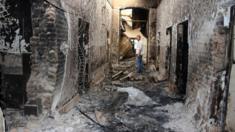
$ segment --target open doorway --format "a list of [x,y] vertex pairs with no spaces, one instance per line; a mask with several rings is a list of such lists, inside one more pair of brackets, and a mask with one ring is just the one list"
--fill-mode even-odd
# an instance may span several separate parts
[[31,8],[31,0],[16,0],[12,1],[2,1],[3,6],[1,8],[2,12],[1,13],[5,14],[5,17],[1,19],[0,42],[0,56],[1,62],[0,60],[1,69],[0,73],[1,77],[0,86],[0,102],[1,108],[22,108],[27,100],[26,90],[26,86],[30,76],[31,72],[31,64],[30,55],[31,57],[30,39],[32,36]]
[[187,80],[188,68],[188,34],[188,21],[185,21],[177,26],[177,50],[176,67],[176,84],[179,94],[184,95],[186,95]]
[[148,56],[147,52],[148,46],[147,47],[148,41],[148,16],[149,12],[147,9],[139,8],[126,8],[120,10],[120,25],[119,52],[119,60],[121,61],[127,59],[134,58],[135,54],[134,46],[134,42],[138,34],[139,35],[141,36],[141,41],[142,41],[144,46],[144,50],[143,61],[146,62],[147,62],[147,58]]
[[26,87],[28,80],[30,76],[31,70],[30,54],[25,54],[19,55],[13,54],[9,54],[4,57],[4,65],[2,66],[1,79],[2,80],[1,87],[1,93],[2,101],[4,102],[1,102],[2,108],[4,107],[17,108],[21,108],[27,100],[26,91]]
[[172,54],[171,56],[172,42],[172,27],[168,27],[170,28],[167,28],[166,33],[168,37],[168,43],[167,47],[166,51],[167,49],[166,53],[166,57],[165,68],[168,73],[168,80],[170,76],[171,64],[171,58]]

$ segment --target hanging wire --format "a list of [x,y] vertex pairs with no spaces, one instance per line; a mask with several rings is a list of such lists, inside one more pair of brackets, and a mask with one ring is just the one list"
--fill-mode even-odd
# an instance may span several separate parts
[[[66,11],[67,10],[60,8],[62,7],[59,7],[53,3],[47,0],[42,0],[45,2],[57,9],[63,11],[61,12],[69,13],[71,12]],[[72,14],[73,13],[71,13],[71,14]]]

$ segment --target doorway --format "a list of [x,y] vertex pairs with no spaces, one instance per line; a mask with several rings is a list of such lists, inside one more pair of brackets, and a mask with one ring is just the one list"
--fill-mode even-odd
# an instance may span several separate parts
[[186,94],[187,81],[188,67],[188,33],[188,21],[184,21],[186,22],[180,23],[177,27],[177,50],[176,67],[176,83],[177,89],[179,94],[185,96]]
[[166,51],[167,49],[166,54],[166,61],[165,68],[168,73],[168,80],[170,78],[171,66],[171,60],[172,54],[171,55],[172,44],[172,27],[168,27],[170,28],[167,28],[166,33],[168,37],[168,43],[167,47]]
[[3,26],[0,32],[0,39],[2,48],[0,52],[0,57],[1,61],[0,66],[0,74],[1,78],[0,85],[0,105],[2,109],[7,108],[14,108],[18,109],[23,107],[27,100],[26,86],[30,76],[31,72],[31,61],[30,57],[31,55],[30,38],[32,37],[32,33],[31,6],[31,0],[15,0],[13,1],[4,1],[2,2],[4,9],[4,13],[8,14],[6,17],[2,18],[1,22]]
[[141,41],[143,42],[144,52],[143,58],[144,62],[147,62],[148,53],[147,55],[148,48],[147,43],[148,45],[148,22],[149,10],[141,8],[126,8],[120,10],[120,27],[119,46],[119,61],[127,60],[132,58],[135,57],[134,42],[138,34],[139,35],[141,36]]

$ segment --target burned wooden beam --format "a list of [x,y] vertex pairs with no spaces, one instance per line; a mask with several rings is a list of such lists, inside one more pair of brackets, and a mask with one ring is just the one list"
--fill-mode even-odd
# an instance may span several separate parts
[[122,75],[123,71],[119,71],[119,72],[113,75],[112,78],[113,79],[117,78],[118,76]]

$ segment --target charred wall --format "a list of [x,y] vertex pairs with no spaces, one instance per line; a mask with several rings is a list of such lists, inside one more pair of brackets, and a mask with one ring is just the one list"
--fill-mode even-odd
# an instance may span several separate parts
[[1,51],[10,52],[25,52],[23,53],[31,51],[30,50],[29,44],[30,42],[30,38],[32,35],[31,13],[31,4],[29,0],[22,1],[18,0],[2,0],[0,3],[0,20],[1,18],[0,27],[0,41]]
[[23,106],[27,99],[26,94],[26,85],[30,75],[30,55],[31,51],[30,46],[30,39],[32,35],[31,9],[31,2],[28,0],[23,1],[17,0],[2,0],[0,3],[0,47],[1,57],[0,55],[1,79],[0,87],[1,95],[0,93],[1,99],[1,104],[2,108],[9,107],[19,108]]
[[157,20],[156,16],[157,10],[154,8],[150,8],[149,13],[149,19],[148,17],[149,21],[148,19],[149,25],[148,27],[149,31],[149,40],[148,45],[149,43],[148,50],[148,56],[149,60],[155,62],[156,64],[156,54],[157,50],[156,52],[157,47],[155,46],[157,46],[156,42],[157,44],[156,35],[156,18]]
[[[111,21],[111,7],[106,0],[90,1],[85,2],[81,0],[75,1],[52,0],[46,1],[36,0],[32,2],[32,13],[33,37],[31,38],[32,48],[32,73],[27,89],[28,96],[31,101],[36,102],[33,100],[40,100],[44,109],[49,110],[54,110],[64,105],[71,100],[74,96],[78,95],[80,90],[82,89],[78,82],[81,81],[81,76],[86,76],[80,74],[81,68],[80,52],[81,50],[80,44],[86,41],[83,48],[86,62],[85,69],[88,74],[88,82],[91,84],[105,77],[105,72],[107,61],[106,51],[108,38],[106,33],[110,31]],[[86,40],[80,39],[84,33],[87,34]],[[84,27],[83,24],[89,25]]]
[[[158,57],[160,58],[160,73],[167,76],[168,72],[165,68],[167,51],[167,47],[169,47],[169,38],[166,33],[167,28],[172,27],[172,47],[171,51],[172,57],[171,61],[170,82],[170,90],[176,92],[177,92],[176,83],[176,67],[177,45],[177,26],[181,23],[187,20],[189,24],[188,27],[188,37],[189,49],[187,87],[186,91],[187,103],[195,114],[194,117],[197,123],[202,126],[202,130],[209,130],[211,125],[220,126],[221,117],[220,116],[223,105],[218,105],[222,102],[221,98],[223,98],[220,94],[224,92],[224,87],[220,80],[224,80],[224,71],[226,74],[226,62],[224,61],[226,57],[226,45],[227,47],[226,39],[227,34],[225,17],[230,5],[225,3],[233,1],[229,0],[221,2],[216,0],[210,1],[194,1],[182,0],[176,1],[170,0],[172,1],[162,1],[157,9],[157,30],[158,44],[160,47],[160,53]],[[213,124],[207,123],[212,120],[217,122]]]
[[76,13],[76,15],[71,14],[67,14],[67,20],[69,20],[70,25],[69,30],[70,38],[71,38],[67,46],[68,50],[66,58],[66,71],[64,77],[64,83],[62,89],[63,96],[61,96],[61,101],[59,102],[59,106],[67,102],[73,95],[77,93],[77,88],[80,89],[78,85],[79,78],[79,61],[78,63],[79,58],[78,54],[79,50],[78,48],[79,36],[78,34],[82,31],[85,26],[81,26],[80,29],[78,25],[78,20],[81,19],[85,22],[89,24],[88,33],[88,41],[84,48],[86,51],[86,60],[89,66],[85,65],[88,71],[88,82],[91,87],[95,85],[100,83],[105,77],[108,70],[107,52],[109,37],[107,34],[110,33],[111,23],[111,12],[112,8],[106,0],[90,1],[85,2],[81,0],[74,2],[67,1],[64,3],[68,5],[67,10],[73,9]]
[[[31,39],[32,55],[31,59],[32,63],[32,73],[29,81],[27,85],[27,95],[29,100],[28,103],[34,102],[36,100],[40,100],[44,109],[50,109],[52,102],[52,100],[55,89],[61,87],[61,83],[63,79],[65,59],[65,55],[63,53],[60,48],[63,44],[67,42],[68,34],[67,26],[67,22],[65,18],[65,15],[63,11],[55,7],[47,2],[38,0],[32,2],[32,20],[33,36]],[[52,4],[58,5],[58,7],[61,7],[61,3],[58,1],[56,1]]]

